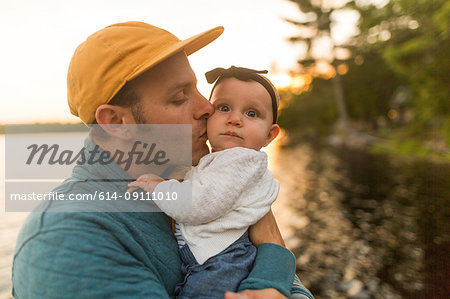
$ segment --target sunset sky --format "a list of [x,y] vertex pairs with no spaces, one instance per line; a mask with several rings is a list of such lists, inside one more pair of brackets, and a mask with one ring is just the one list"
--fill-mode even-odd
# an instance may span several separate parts
[[[296,68],[296,61],[302,51],[301,47],[285,41],[288,37],[296,34],[296,28],[283,20],[282,18],[301,19],[302,15],[296,5],[286,0],[229,0],[225,1],[205,0],[129,0],[88,0],[68,1],[46,0],[39,1],[29,0],[24,1],[2,0],[0,6],[0,18],[2,42],[0,49],[0,88],[2,92],[0,115],[0,123],[55,122],[53,121],[75,122],[79,119],[70,114],[66,101],[66,77],[68,64],[76,47],[89,35],[106,26],[114,23],[133,20],[146,22],[163,28],[184,39],[208,29],[220,25],[225,27],[225,32],[219,39],[190,57],[191,64],[198,77],[200,91],[207,97],[210,87],[206,84],[203,73],[216,67],[228,67],[232,65],[262,69],[275,70],[269,76],[277,84],[285,84],[287,80],[282,80],[284,74]],[[341,39],[345,39],[351,32],[352,18],[343,18],[341,34]]]

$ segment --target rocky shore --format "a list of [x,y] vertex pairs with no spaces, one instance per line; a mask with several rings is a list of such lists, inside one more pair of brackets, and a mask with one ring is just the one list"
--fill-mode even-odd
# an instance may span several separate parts
[[274,209],[288,246],[297,257],[297,272],[303,282],[317,298],[352,298],[356,299],[375,298],[427,298],[424,269],[424,246],[420,241],[418,224],[416,220],[419,215],[418,206],[411,201],[415,196],[416,189],[414,183],[388,170],[393,168],[389,161],[375,160],[367,153],[351,151],[337,153],[329,149],[314,148],[306,144],[282,149],[277,153],[273,164],[274,174],[281,184],[281,190],[277,202],[278,208]]

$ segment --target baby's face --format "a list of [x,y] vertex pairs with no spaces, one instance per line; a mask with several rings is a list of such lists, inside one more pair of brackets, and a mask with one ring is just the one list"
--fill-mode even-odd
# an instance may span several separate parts
[[214,107],[214,114],[210,116],[207,122],[207,130],[208,138],[212,147],[213,151],[217,151],[235,147],[243,147],[258,150],[267,145],[276,137],[279,131],[279,126],[273,123],[273,118],[271,98],[266,89],[260,84],[254,81],[241,81],[235,78],[225,78],[215,87],[211,98],[211,102]]

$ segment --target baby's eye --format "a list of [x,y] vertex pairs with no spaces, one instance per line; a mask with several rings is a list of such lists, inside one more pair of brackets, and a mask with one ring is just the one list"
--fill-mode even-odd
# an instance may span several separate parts
[[217,110],[224,112],[226,112],[230,111],[229,107],[225,105],[221,105],[217,107]]
[[256,111],[251,110],[247,112],[246,111],[247,116],[252,117],[252,118],[257,117],[257,115]]

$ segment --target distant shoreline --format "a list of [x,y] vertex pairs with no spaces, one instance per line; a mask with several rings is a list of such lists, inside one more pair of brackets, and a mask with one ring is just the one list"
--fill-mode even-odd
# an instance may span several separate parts
[[85,124],[81,123],[35,123],[33,124],[11,124],[6,125],[4,124],[0,125],[0,135],[5,135],[6,133],[11,134],[16,134],[39,133],[46,133],[69,132],[88,132],[89,128]]

